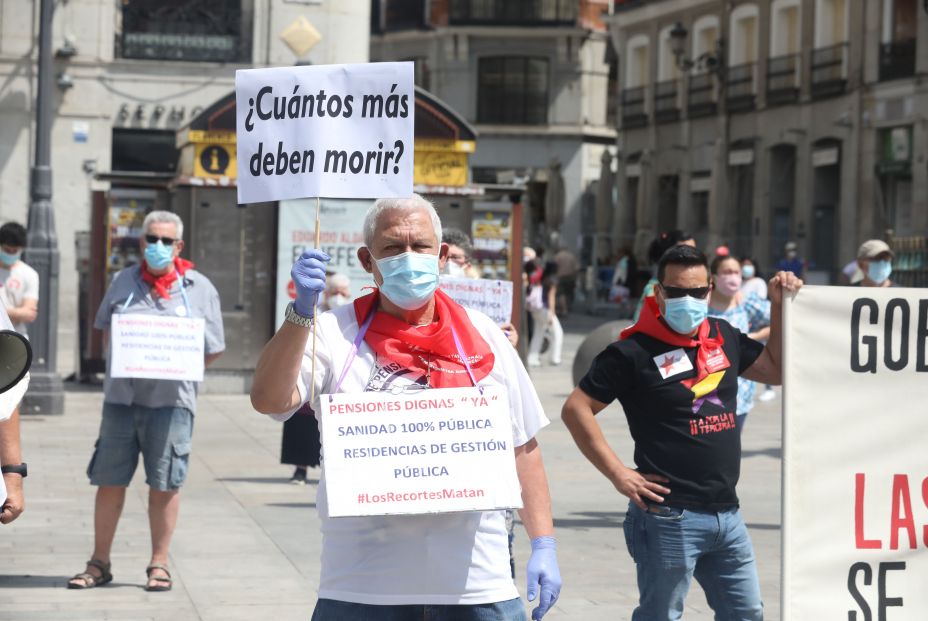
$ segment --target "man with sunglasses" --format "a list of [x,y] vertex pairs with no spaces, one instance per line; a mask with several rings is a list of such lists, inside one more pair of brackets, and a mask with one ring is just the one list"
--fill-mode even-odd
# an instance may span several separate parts
[[[148,591],[168,591],[172,585],[168,562],[169,547],[179,512],[179,490],[186,479],[198,385],[197,381],[113,376],[113,355],[110,351],[104,383],[104,400],[99,437],[87,470],[91,484],[97,487],[94,519],[95,533],[93,554],[84,571],[74,576],[68,583],[68,589],[84,589],[100,586],[112,581],[110,554],[126,493],[141,454],[149,487],[148,509],[152,544],[151,560],[146,570]],[[219,296],[213,284],[190,263],[179,256],[183,248],[183,223],[175,213],[153,210],[144,219],[140,244],[143,260],[140,265],[128,267],[116,274],[99,307],[94,324],[108,339],[115,316],[122,314],[203,319],[204,366],[208,366],[220,356],[225,347]]]
[[[707,318],[710,287],[708,261],[703,253],[689,246],[677,246],[666,251],[659,262],[655,297],[647,302],[638,321],[598,355],[563,407],[562,417],[581,451],[630,502],[624,524],[625,541],[637,568],[640,601],[632,620],[679,619],[693,577],[700,583],[718,619],[761,620],[764,615],[752,545],[739,511],[735,488],[740,474],[741,443],[736,421],[738,376],[770,384],[781,384],[781,328],[783,292],[795,293],[803,284],[792,272],[779,272],[769,282],[769,298],[772,304],[770,337],[766,348],[720,319]],[[625,411],[633,439],[636,469],[628,468],[610,447],[594,417],[616,399]]]
[[[379,288],[353,302],[316,317],[316,342],[311,338],[314,305],[324,287],[327,255],[317,249],[304,253],[291,270],[298,298],[287,310],[286,321],[266,346],[257,365],[251,395],[255,410],[284,420],[314,396],[313,411],[320,413],[320,395],[338,393],[428,394],[430,389],[504,387],[508,393],[513,455],[524,507],[519,513],[533,544],[527,567],[528,600],[538,600],[531,619],[541,619],[557,600],[561,585],[546,476],[536,435],[548,422],[529,376],[501,330],[484,314],[461,307],[438,288],[439,274],[448,259],[448,243],[442,243],[441,223],[431,203],[416,194],[408,199],[378,199],[364,218],[364,246],[358,249],[358,259]],[[504,511],[499,510],[331,518],[329,511],[329,483],[324,440],[322,472],[316,498],[322,533],[320,584],[312,621],[419,621],[426,619],[449,621],[525,621],[525,611],[511,575]],[[324,430],[328,418],[319,419]]]

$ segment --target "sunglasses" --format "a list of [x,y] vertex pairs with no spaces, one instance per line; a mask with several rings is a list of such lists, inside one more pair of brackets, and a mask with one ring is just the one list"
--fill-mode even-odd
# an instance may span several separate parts
[[161,237],[156,235],[150,234],[146,234],[144,237],[147,243],[154,244],[160,241],[166,246],[174,244],[177,240],[173,238],[169,237]]
[[677,298],[681,298],[687,296],[697,299],[705,299],[709,294],[711,287],[709,286],[690,288],[685,288],[669,286],[660,284],[666,298],[670,299]]

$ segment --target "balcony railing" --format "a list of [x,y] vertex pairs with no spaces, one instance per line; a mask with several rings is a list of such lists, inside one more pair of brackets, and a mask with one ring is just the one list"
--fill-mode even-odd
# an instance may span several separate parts
[[739,112],[753,109],[755,105],[755,95],[756,91],[755,78],[756,63],[746,63],[730,67],[726,70],[726,107],[729,112]]
[[880,48],[880,61],[879,80],[884,81],[912,77],[915,73],[916,39],[910,39],[883,43]]
[[647,96],[647,87],[640,87],[625,89],[622,93],[622,127],[627,129],[646,126],[648,123]]
[[695,118],[714,115],[717,110],[717,101],[716,78],[714,74],[706,73],[690,75],[688,83],[688,104],[687,109],[689,118]]
[[654,114],[656,122],[669,122],[677,120],[680,116],[679,91],[678,80],[667,80],[655,84],[654,95]]
[[766,99],[768,105],[778,105],[794,103],[799,99],[799,80],[800,57],[798,53],[768,59],[767,70],[767,78]]
[[811,58],[811,94],[813,98],[823,98],[841,94],[845,92],[847,83],[847,73],[848,43],[841,43],[836,45],[814,49]]
[[449,21],[453,25],[573,25],[577,22],[579,3],[575,0],[452,0]]
[[225,2],[218,0],[193,0],[180,6],[161,6],[160,2],[149,1],[122,3],[122,32],[116,36],[116,55],[121,58],[181,61],[231,62],[247,60],[249,45],[242,35],[242,15],[239,2]]

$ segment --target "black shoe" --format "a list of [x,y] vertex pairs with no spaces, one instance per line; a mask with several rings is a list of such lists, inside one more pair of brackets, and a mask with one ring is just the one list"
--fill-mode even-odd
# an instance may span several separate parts
[[307,473],[306,468],[297,467],[294,472],[290,479],[290,483],[296,485],[304,485],[307,483],[306,474]]

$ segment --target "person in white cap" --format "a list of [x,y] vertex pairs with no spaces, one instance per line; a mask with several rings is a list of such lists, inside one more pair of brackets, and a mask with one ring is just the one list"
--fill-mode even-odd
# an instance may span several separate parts
[[857,255],[857,263],[865,277],[855,286],[872,287],[890,287],[897,286],[890,278],[892,271],[892,262],[894,255],[889,245],[884,241],[877,239],[872,239],[864,242],[859,248]]

